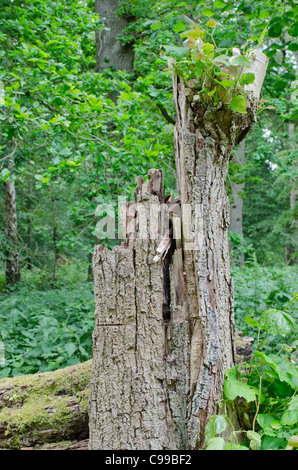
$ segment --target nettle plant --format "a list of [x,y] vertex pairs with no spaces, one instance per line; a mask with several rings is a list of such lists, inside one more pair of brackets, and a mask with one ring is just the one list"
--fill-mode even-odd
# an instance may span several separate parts
[[[172,64],[173,69],[188,87],[195,91],[193,99],[208,104],[212,104],[216,106],[220,103],[224,103],[234,111],[240,113],[246,114],[248,92],[245,90],[245,86],[253,84],[255,80],[255,74],[249,70],[251,63],[249,57],[252,57],[253,51],[245,49],[249,41],[243,46],[243,54],[238,47],[228,48],[222,48],[218,47],[214,39],[214,31],[217,24],[214,19],[210,19],[207,23],[208,31],[196,23],[190,24],[190,30],[182,32],[180,35],[184,39],[183,46],[167,45],[163,46],[162,56],[166,59],[173,58],[174,62]],[[264,30],[258,42],[257,47],[261,45],[266,31]]]
[[[295,321],[291,315],[283,311],[271,308],[262,312],[258,321],[254,318],[247,316],[245,321],[252,327],[258,329],[256,348],[250,363],[239,364],[226,372],[224,387],[224,399],[220,404],[222,414],[212,416],[207,425],[205,433],[207,450],[274,450],[283,449],[290,450],[298,448],[298,396],[296,396],[298,389],[297,340],[290,344],[283,344],[280,350],[276,355],[266,351],[271,350],[266,344],[269,340],[274,343],[278,337],[286,338],[295,328]],[[238,416],[242,415],[242,422],[244,429],[235,430],[227,412],[230,402],[238,408]],[[293,302],[298,300],[298,294],[295,294],[286,308]]]

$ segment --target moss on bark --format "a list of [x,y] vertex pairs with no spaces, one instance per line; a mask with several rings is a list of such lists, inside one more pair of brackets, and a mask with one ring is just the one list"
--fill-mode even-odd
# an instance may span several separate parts
[[91,360],[86,362],[52,372],[14,377],[0,380],[0,449],[19,449],[25,446],[36,446],[44,443],[86,438],[88,434],[88,409],[89,387],[91,372]]

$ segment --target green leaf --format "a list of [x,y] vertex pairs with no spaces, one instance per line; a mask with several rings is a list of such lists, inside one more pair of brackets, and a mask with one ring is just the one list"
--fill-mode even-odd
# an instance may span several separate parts
[[246,67],[250,67],[251,65],[251,64],[248,58],[242,55],[240,55],[232,58],[230,63],[232,64],[230,65],[238,65]]
[[229,88],[233,86],[235,82],[234,80],[231,81],[226,78],[223,79],[223,80],[219,82],[221,86],[225,86],[223,87]]
[[5,168],[1,171],[0,176],[1,180],[4,181],[9,177],[10,173],[11,172],[7,169]]
[[266,428],[270,427],[271,423],[278,421],[276,417],[269,414],[263,414],[259,413],[257,417],[257,420],[259,424],[263,429]]
[[210,56],[212,54],[213,54],[215,46],[213,44],[209,43],[205,43],[203,47],[203,50],[204,54]]
[[241,397],[245,398],[248,403],[255,400],[258,394],[258,390],[256,388],[249,385],[244,382],[237,379],[237,368],[233,368],[226,372],[226,378],[224,382],[224,394],[227,399],[231,401],[235,400],[236,397]]
[[285,447],[284,442],[285,444],[285,439],[277,437],[265,435],[262,439],[261,450],[274,450]]
[[229,56],[225,55],[221,55],[219,56],[214,59],[214,63],[222,63],[227,66],[231,65],[229,63]]
[[283,414],[281,418],[281,424],[284,425],[293,425],[297,423],[298,423],[298,409],[296,410],[286,410]]
[[281,381],[285,382],[290,385],[294,389],[298,387],[298,372],[296,368],[289,362],[285,359],[277,355],[273,354],[269,354],[267,355],[260,351],[256,351],[254,355],[262,360],[268,365],[277,373],[280,380]]
[[282,33],[283,27],[282,23],[278,21],[277,21],[273,24],[271,25],[268,31],[268,36],[274,38],[280,37],[281,33]]
[[294,43],[291,43],[288,47],[289,50],[295,52],[293,51],[297,51],[298,49],[298,43],[296,42],[292,42]]
[[206,450],[223,450],[224,448],[225,442],[223,438],[221,437],[212,437],[208,442],[208,446],[207,444]]
[[230,108],[234,111],[242,114],[246,114],[246,105],[247,107],[246,100],[241,96],[237,96],[233,98],[230,104]]
[[288,30],[288,34],[291,36],[296,37],[298,36],[298,22],[294,23]]
[[248,447],[243,446],[239,444],[237,444],[233,442],[230,442],[226,444],[225,443],[223,451],[224,450],[249,450]]
[[214,11],[208,8],[206,8],[202,10],[203,15],[207,16],[208,17],[212,17],[214,15]]
[[189,49],[185,47],[181,47],[172,45],[165,45],[163,47],[167,53],[171,56],[175,58],[181,58],[185,57],[189,53]]
[[162,27],[162,23],[163,22],[159,21],[155,23],[152,23],[150,26],[150,28],[154,31],[161,28]]
[[214,2],[214,6],[217,8],[221,8],[219,9],[226,7],[226,3],[222,0],[217,0]]
[[184,30],[186,26],[184,22],[182,21],[180,21],[175,25],[174,30],[176,32],[180,32]]
[[255,450],[261,447],[261,437],[257,432],[253,431],[247,431],[247,437],[250,441],[251,448]]
[[206,426],[205,433],[206,438],[208,441],[212,438],[216,436],[218,434],[220,434],[226,430],[228,426],[228,424],[224,416],[218,415],[213,415],[209,420]]
[[298,397],[292,397],[288,405],[288,409],[284,412],[281,418],[281,424],[284,425],[293,425],[297,423],[298,421]]
[[296,111],[295,111],[291,114],[289,118],[291,121],[298,120],[298,110]]
[[250,316],[246,316],[245,319],[245,321],[248,325],[259,328],[262,328],[261,324],[251,317]]
[[240,78],[240,82],[242,85],[246,85],[254,83],[255,78],[255,74],[251,72],[246,73],[242,74]]
[[77,347],[75,343],[69,343],[65,344],[65,349],[69,357],[71,357],[77,349]]
[[265,330],[274,336],[277,335],[285,336],[291,332],[292,326],[294,321],[291,316],[291,321],[288,315],[285,315],[282,311],[274,309],[268,309],[262,313],[260,319],[260,323]]

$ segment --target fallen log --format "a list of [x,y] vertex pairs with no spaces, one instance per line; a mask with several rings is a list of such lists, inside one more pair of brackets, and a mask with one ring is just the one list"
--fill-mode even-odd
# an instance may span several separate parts
[[88,411],[89,387],[91,372],[91,360],[86,362],[55,371],[14,377],[0,380],[0,449],[36,448],[46,443],[81,440],[88,438]]

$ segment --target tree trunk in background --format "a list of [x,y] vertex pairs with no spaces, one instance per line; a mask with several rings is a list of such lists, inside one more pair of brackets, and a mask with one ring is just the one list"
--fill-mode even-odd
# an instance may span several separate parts
[[55,282],[56,278],[56,272],[58,264],[59,253],[58,242],[58,232],[56,215],[56,211],[55,198],[53,190],[53,185],[51,181],[50,190],[50,197],[52,212],[52,230],[53,249],[54,253],[53,274],[53,279]]
[[[175,129],[176,164],[180,196],[172,201],[172,195],[164,199],[162,171],[150,169],[146,183],[139,176],[134,202],[128,202],[122,216],[127,242],[110,250],[97,246],[94,253],[95,313],[96,324],[93,336],[93,361],[89,407],[90,449],[155,450],[198,449],[203,446],[206,423],[212,414],[218,412],[218,399],[222,397],[224,372],[235,364],[235,341],[233,303],[233,286],[230,270],[228,235],[229,219],[229,203],[225,186],[231,152],[245,137],[255,121],[258,98],[268,61],[263,54],[255,53],[257,88],[247,100],[248,105],[247,114],[234,113],[226,106],[222,105],[217,108],[205,106],[192,99],[196,91],[186,87],[175,74],[173,79],[174,97],[178,120]],[[167,218],[172,222],[168,227]]]
[[[243,236],[242,218],[243,200],[243,193],[245,185],[245,182],[240,183],[234,182],[232,184],[232,192],[231,199],[232,199],[230,211],[230,231],[239,235]],[[234,163],[242,167],[245,163],[245,141],[243,140],[239,145],[237,152],[234,153],[233,160]],[[244,262],[244,254],[241,254],[239,260],[242,265]]]
[[116,70],[124,70],[128,72],[132,71],[133,67],[134,53],[133,46],[129,44],[122,46],[120,41],[117,39],[118,37],[128,25],[128,18],[120,17],[116,14],[120,7],[120,0],[95,0],[95,8],[100,17],[104,19],[105,27],[109,29],[99,31],[96,35],[96,63],[97,72],[113,66]]
[[[14,181],[10,177],[3,182],[4,212],[4,230],[6,242],[6,284],[14,284],[20,280],[21,273],[20,272],[19,258],[18,249],[19,245],[17,223],[17,217],[16,194]],[[12,174],[13,173],[14,167],[14,162],[13,157],[11,157],[8,164],[8,168]]]
[[[285,247],[286,255],[286,262],[292,265],[296,264],[297,260],[297,250],[298,230],[298,226],[297,213],[295,214],[297,202],[297,182],[293,176],[290,180],[290,207],[292,214],[291,230],[293,237],[293,241],[292,246]],[[288,125],[288,130],[290,142],[290,148],[293,153],[293,173],[297,173],[294,171],[298,164],[297,159],[294,154],[297,147],[297,139],[295,129],[295,124],[290,122]]]
[[27,266],[28,270],[32,270],[32,262],[31,258],[32,254],[32,179],[33,178],[29,177],[28,184],[28,192],[27,213],[28,211],[27,220]]

